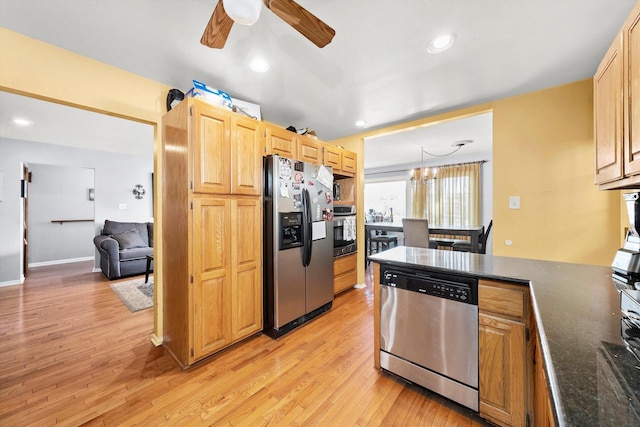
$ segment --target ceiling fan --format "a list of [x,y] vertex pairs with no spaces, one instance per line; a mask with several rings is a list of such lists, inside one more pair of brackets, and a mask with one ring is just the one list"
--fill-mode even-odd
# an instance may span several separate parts
[[270,10],[317,46],[321,48],[331,42],[335,34],[334,30],[314,15],[292,0],[219,0],[200,41],[205,46],[220,49],[224,47],[232,26],[234,22],[245,25],[251,25],[257,21],[263,2],[265,7]]

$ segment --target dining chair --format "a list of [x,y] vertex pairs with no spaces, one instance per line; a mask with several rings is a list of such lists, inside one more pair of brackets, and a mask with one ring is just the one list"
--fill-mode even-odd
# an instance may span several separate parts
[[[488,225],[484,233],[480,235],[479,242],[479,253],[486,254],[487,244],[488,237],[492,227],[492,219]],[[471,242],[466,242],[453,243],[452,249],[456,251],[460,251],[471,252]]]
[[429,234],[428,221],[427,219],[409,218],[402,218],[403,225],[404,241],[404,246],[427,248],[436,248],[435,244],[429,240]]

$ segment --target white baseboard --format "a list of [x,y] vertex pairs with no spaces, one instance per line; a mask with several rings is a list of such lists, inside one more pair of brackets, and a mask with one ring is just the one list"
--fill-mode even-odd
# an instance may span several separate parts
[[86,261],[92,260],[96,259],[92,256],[90,257],[85,257],[66,259],[41,262],[33,263],[29,263],[29,268],[35,268],[44,266],[48,266],[62,264]]
[[22,277],[18,280],[14,280],[10,281],[0,282],[0,287],[11,286],[16,285],[20,285],[24,283],[24,276],[20,276]]

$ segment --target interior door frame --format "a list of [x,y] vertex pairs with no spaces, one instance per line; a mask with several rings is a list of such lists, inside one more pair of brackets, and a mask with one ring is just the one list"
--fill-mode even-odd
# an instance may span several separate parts
[[28,166],[28,164],[23,162],[22,167],[21,193],[22,203],[22,214],[23,222],[22,226],[23,238],[22,251],[23,249],[22,264],[22,273],[24,278],[26,278],[28,274],[29,249],[28,244],[29,241],[28,236],[28,188],[31,175]]

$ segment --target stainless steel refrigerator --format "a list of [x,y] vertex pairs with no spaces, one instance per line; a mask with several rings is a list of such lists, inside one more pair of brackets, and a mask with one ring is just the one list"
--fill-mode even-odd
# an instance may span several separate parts
[[333,178],[331,169],[274,155],[265,159],[264,224],[264,332],[273,338],[277,338],[330,309],[333,301],[333,194],[332,190]]

